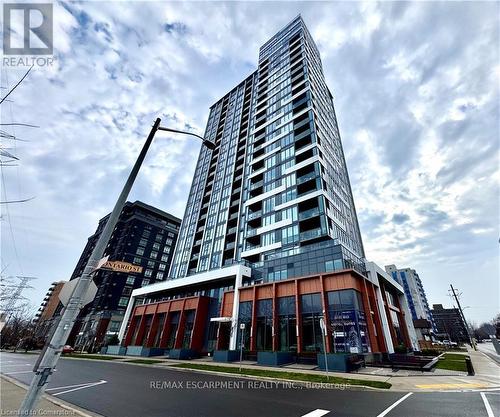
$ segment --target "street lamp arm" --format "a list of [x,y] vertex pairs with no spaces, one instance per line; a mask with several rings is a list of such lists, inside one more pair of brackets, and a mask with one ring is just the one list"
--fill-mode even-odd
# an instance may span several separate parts
[[184,134],[193,136],[198,138],[202,140],[204,145],[208,148],[212,150],[215,148],[215,144],[209,140],[195,133],[165,127],[160,126],[159,125],[158,130],[169,132]]

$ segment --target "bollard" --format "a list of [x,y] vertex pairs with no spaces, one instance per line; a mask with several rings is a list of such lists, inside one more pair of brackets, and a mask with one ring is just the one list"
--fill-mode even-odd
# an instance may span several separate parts
[[469,376],[471,376],[475,375],[474,369],[472,363],[472,362],[469,356],[466,356],[465,359],[467,371]]

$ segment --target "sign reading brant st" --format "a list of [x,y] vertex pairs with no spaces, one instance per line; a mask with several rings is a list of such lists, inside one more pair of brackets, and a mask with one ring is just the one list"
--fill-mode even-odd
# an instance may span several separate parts
[[142,273],[143,268],[140,266],[125,262],[121,261],[106,261],[101,268],[101,269],[105,269],[110,270],[117,272],[136,273]]

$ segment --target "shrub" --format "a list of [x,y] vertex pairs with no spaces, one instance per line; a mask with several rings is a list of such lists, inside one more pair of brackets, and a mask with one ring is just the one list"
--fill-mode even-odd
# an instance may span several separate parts
[[407,347],[402,344],[400,344],[394,348],[395,353],[402,354],[406,354],[408,350],[407,351]]
[[436,349],[422,349],[421,353],[425,356],[438,356],[440,353],[440,351]]

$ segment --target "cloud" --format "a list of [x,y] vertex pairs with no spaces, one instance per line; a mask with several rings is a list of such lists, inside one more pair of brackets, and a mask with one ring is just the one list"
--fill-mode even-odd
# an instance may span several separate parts
[[[431,301],[441,302],[449,281],[460,286],[476,320],[486,319],[498,310],[498,261],[498,202],[499,78],[498,3],[447,2],[291,3],[226,3],[86,2],[55,4],[56,65],[50,69],[38,69],[22,84],[1,116],[3,123],[13,120],[41,125],[40,129],[18,129],[11,131],[30,142],[16,144],[15,154],[22,159],[19,168],[3,169],[8,196],[37,196],[34,201],[9,209],[22,266],[17,265],[6,221],[2,222],[3,263],[10,275],[22,272],[40,277],[34,295],[40,298],[51,280],[69,277],[88,236],[94,231],[98,219],[109,211],[156,117],[161,117],[165,125],[203,132],[209,106],[257,68],[258,47],[300,12],[320,49],[326,80],[333,94],[367,256],[382,265],[393,263],[418,269]],[[157,135],[131,196],[182,217],[200,145],[195,139],[161,133]],[[22,74],[22,70],[2,70],[2,86],[12,85]]]

